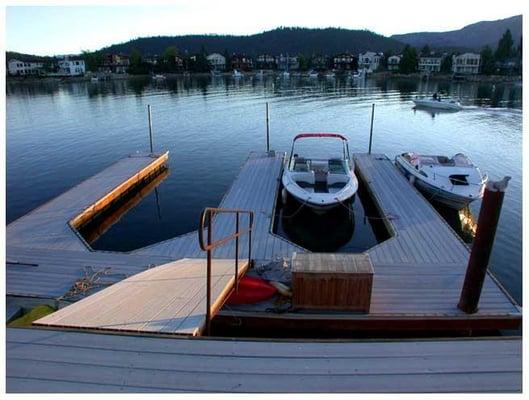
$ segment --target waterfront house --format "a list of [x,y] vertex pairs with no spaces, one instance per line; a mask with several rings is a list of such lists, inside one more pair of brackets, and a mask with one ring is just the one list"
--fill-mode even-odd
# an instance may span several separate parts
[[104,54],[102,65],[99,69],[100,72],[122,74],[126,73],[130,65],[130,60],[128,56],[123,54]]
[[234,69],[241,71],[249,71],[253,69],[253,62],[251,58],[250,57],[243,54],[234,54],[231,58],[231,68]]
[[338,71],[343,71],[358,70],[358,59],[350,53],[341,53],[333,57],[333,68]]
[[65,76],[81,76],[85,74],[85,63],[83,59],[68,56],[64,56],[64,58],[58,61],[58,65],[59,69],[58,74]]
[[376,71],[380,67],[380,62],[383,56],[383,53],[379,53],[369,51],[360,54],[358,64],[359,64],[359,68],[368,70],[370,72]]
[[474,53],[466,53],[458,55],[452,55],[452,72],[455,74],[478,74],[479,72],[481,62],[481,58],[480,54]]
[[312,66],[313,69],[318,70],[326,70],[328,67],[329,62],[329,58],[327,56],[323,55],[313,55],[311,58],[310,62]]
[[441,68],[442,58],[440,55],[432,54],[427,55],[421,55],[419,59],[418,68],[419,72],[431,74],[429,73],[436,73],[440,72]]
[[226,58],[222,55],[218,53],[213,53],[207,56],[207,60],[212,70],[217,71],[224,71],[226,68]]
[[402,56],[400,55],[394,55],[387,58],[387,69],[390,71],[397,71],[399,70],[399,66]]
[[276,60],[274,56],[269,54],[262,54],[257,56],[256,61],[256,68],[259,69],[275,69],[276,67]]
[[14,76],[22,76],[35,75],[39,75],[43,73],[43,63],[34,61],[21,61],[16,59],[12,59],[8,61],[8,74]]
[[144,57],[143,56],[143,61],[148,64],[153,65],[153,66],[158,64],[158,55],[148,55]]
[[278,69],[281,70],[295,70],[299,69],[299,61],[297,56],[292,56],[280,54],[280,55],[276,57],[276,64]]

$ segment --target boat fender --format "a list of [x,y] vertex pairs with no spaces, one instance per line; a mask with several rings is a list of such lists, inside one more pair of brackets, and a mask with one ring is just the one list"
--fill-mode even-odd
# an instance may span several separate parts
[[286,297],[292,297],[292,293],[290,288],[286,285],[282,283],[274,281],[269,281],[268,283],[276,288],[278,292],[282,295]]
[[287,204],[288,196],[288,194],[285,188],[283,188],[281,194],[282,204],[285,205]]

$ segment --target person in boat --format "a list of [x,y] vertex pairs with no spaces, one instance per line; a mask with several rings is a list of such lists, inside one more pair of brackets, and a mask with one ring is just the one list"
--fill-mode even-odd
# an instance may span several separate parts
[[439,93],[435,92],[432,97],[433,97],[434,100],[438,100],[438,94]]

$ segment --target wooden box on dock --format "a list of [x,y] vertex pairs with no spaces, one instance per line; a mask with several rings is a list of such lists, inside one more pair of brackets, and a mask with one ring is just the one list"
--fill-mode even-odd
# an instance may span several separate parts
[[372,286],[373,280],[373,267],[368,254],[304,253],[294,253],[292,257],[292,282],[293,306],[297,308],[340,310],[363,312],[368,313],[370,308]]

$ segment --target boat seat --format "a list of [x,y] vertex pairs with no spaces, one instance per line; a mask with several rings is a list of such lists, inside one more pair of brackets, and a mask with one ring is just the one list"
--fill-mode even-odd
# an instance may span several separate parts
[[340,159],[330,159],[328,162],[329,169],[329,173],[334,174],[346,174],[347,172],[344,165],[344,161]]
[[309,170],[308,164],[306,159],[301,157],[297,157],[294,162],[294,166],[293,170],[296,172],[308,172]]

